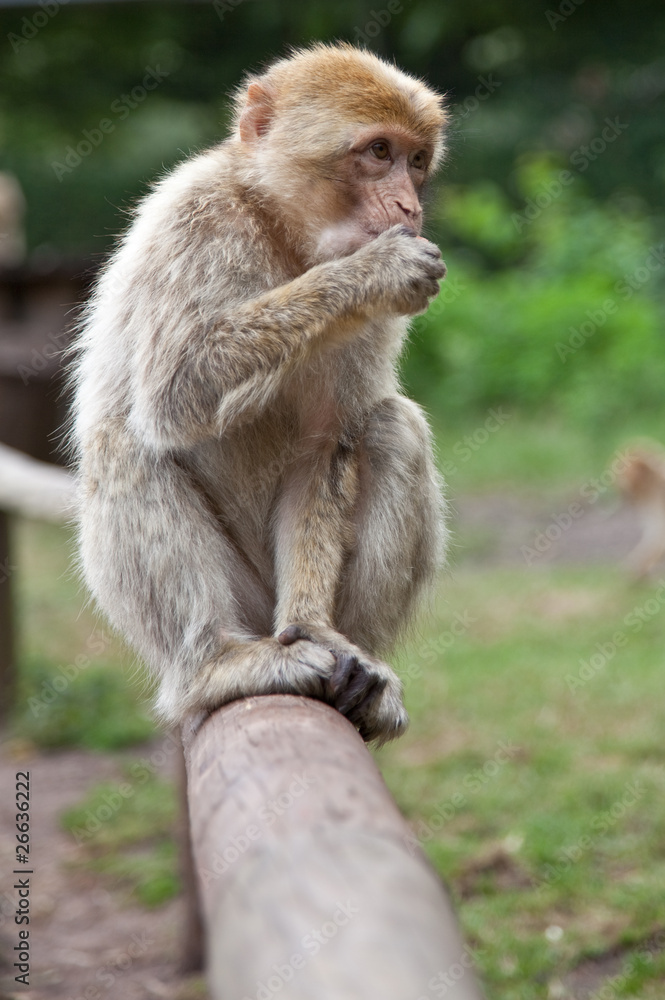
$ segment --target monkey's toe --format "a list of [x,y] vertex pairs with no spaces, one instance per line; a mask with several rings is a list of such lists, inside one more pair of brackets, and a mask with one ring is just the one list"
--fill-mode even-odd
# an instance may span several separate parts
[[286,627],[277,637],[279,643],[287,646],[292,644],[299,639],[304,639],[309,640],[310,636],[306,634],[304,629],[300,626],[293,624]]
[[406,730],[409,720],[402,701],[401,685],[397,677],[391,671],[386,675],[381,677],[383,683],[380,689],[370,692],[369,696],[358,704],[348,717],[356,726],[364,740],[379,746],[399,736]]
[[400,735],[408,725],[408,717],[403,707],[400,681],[388,665],[368,655],[335,630],[310,623],[290,623],[277,636],[277,641],[284,647],[295,649],[302,648],[302,654],[306,657],[316,651],[334,658],[333,669],[321,676],[323,688],[322,698],[334,707],[356,727],[365,741],[381,744]]
[[383,743],[397,736],[406,728],[408,717],[402,705],[399,684],[396,678],[391,682],[392,672],[384,665],[351,653],[334,651],[336,664],[328,685],[333,704],[357,729],[366,742]]
[[336,665],[329,683],[334,703],[338,710],[355,724],[362,716],[363,706],[367,705],[382,692],[388,682],[377,673],[367,668],[357,656],[346,653],[336,653]]
[[360,671],[358,658],[355,654],[339,652],[335,654],[336,663],[329,682],[329,687],[336,704],[346,691],[348,693],[352,686],[357,686],[360,679]]
[[409,718],[400,700],[394,700],[390,698],[387,702],[379,703],[378,711],[375,703],[369,706],[369,710],[356,724],[360,734],[366,742],[371,742],[377,746],[381,746],[387,742],[401,735],[408,728]]

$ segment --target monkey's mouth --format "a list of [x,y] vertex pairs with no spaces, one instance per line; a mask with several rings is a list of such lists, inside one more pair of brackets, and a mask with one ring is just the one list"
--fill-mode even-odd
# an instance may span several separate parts
[[366,229],[365,232],[367,236],[367,241],[369,242],[377,238],[384,232],[391,228],[390,226],[386,226],[382,228],[370,229]]
[[402,220],[398,220],[396,221],[392,221],[380,228],[367,229],[364,231],[368,234],[369,240],[375,239],[383,233],[399,225],[410,235],[419,236],[420,234],[419,230],[415,227],[410,225]]

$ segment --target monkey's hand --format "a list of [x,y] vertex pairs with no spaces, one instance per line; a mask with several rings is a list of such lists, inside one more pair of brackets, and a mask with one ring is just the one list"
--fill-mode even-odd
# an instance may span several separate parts
[[418,237],[407,226],[399,225],[387,230],[356,252],[350,259],[361,259],[370,266],[371,274],[368,291],[370,298],[376,296],[383,300],[387,309],[401,315],[414,315],[427,309],[430,299],[439,294],[439,280],[445,277],[446,267],[438,247],[424,238]]
[[323,699],[335,707],[354,724],[366,742],[373,741],[380,745],[400,735],[408,726],[408,717],[402,702],[402,685],[394,671],[385,663],[369,656],[339,633],[330,628],[301,624],[291,624],[277,635],[278,641],[285,646],[312,643],[329,651],[335,658],[335,667],[324,682]]

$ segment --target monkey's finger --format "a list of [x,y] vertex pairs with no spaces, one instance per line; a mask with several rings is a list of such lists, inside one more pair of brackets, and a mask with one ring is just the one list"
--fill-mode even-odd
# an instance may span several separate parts
[[421,236],[417,239],[425,244],[421,249],[426,254],[429,256],[437,259],[441,257],[441,249],[435,244]]
[[385,681],[377,678],[378,682],[358,706],[348,713],[347,718],[357,729],[365,742],[371,742],[375,740],[382,742],[382,728],[374,717],[376,703],[385,687]]
[[434,259],[433,257],[429,256],[427,261],[423,262],[425,271],[428,277],[439,279],[445,276],[447,272],[447,268],[444,262],[439,258]]
[[436,296],[439,294],[440,290],[439,284],[437,280],[429,279],[424,285],[424,292],[428,298]]
[[399,224],[394,227],[392,227],[391,232],[398,233],[398,234],[408,236],[412,238],[421,238],[423,237],[418,237],[414,230],[410,227],[404,224]]

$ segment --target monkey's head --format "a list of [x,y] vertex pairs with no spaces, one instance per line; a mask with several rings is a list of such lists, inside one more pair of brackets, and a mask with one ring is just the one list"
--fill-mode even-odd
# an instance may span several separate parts
[[274,63],[261,76],[250,76],[237,94],[234,140],[240,147],[251,183],[269,195],[291,227],[297,226],[305,254],[312,262],[347,255],[395,224],[405,224],[419,235],[422,223],[422,190],[443,154],[443,133],[447,118],[442,98],[416,79],[370,53],[347,44],[331,45],[317,44]]
[[641,441],[631,445],[623,454],[621,465],[616,474],[616,487],[628,500],[638,503],[665,494],[665,451],[659,443]]

